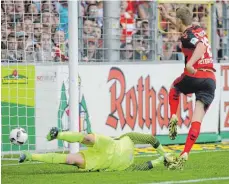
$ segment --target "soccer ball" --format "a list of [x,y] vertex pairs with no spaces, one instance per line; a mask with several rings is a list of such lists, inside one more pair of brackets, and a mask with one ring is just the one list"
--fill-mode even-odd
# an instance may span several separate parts
[[11,130],[9,138],[11,143],[15,145],[20,145],[24,144],[27,140],[28,139],[28,135],[24,129],[22,128],[16,128],[12,130]]

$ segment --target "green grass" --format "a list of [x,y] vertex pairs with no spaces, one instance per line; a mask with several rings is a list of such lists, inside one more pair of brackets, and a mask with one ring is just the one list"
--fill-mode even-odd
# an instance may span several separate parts
[[[184,171],[168,171],[163,165],[153,169],[150,171],[120,172],[79,172],[76,167],[64,165],[42,164],[24,164],[13,166],[2,166],[2,183],[5,184],[74,184],[126,184],[149,183],[167,181],[190,180],[205,178],[225,177],[229,177],[229,150],[225,151],[195,153],[190,155],[190,158],[186,164]],[[212,181],[200,182],[206,184],[212,184],[217,183],[228,184],[229,180],[223,180],[219,181]],[[155,159],[155,156],[151,157],[140,157],[136,158],[136,162],[142,161],[146,161],[150,159]],[[2,165],[16,163],[16,161],[6,161],[2,161]]]

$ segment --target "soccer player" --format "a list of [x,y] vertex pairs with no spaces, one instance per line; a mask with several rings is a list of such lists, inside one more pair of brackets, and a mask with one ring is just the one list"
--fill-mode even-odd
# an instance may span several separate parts
[[[60,164],[67,164],[77,166],[80,170],[89,171],[120,171],[125,170],[129,171],[136,170],[149,170],[161,163],[164,159],[164,156],[167,161],[173,159],[172,154],[165,152],[162,146],[158,140],[153,136],[149,134],[134,133],[128,133],[121,136],[115,139],[109,138],[111,137],[95,134],[86,134],[75,132],[63,132],[59,131],[57,127],[53,127],[47,136],[47,140],[50,141],[56,139],[66,141],[71,143],[78,142],[87,145],[88,149],[86,150],[82,150],[75,154],[60,154],[56,153],[36,154],[32,154],[28,152],[21,153],[19,160],[19,164],[25,161],[38,161],[47,163]],[[138,164],[133,164],[134,160],[134,144],[151,144],[157,151],[161,155],[158,159],[151,161],[145,162]]]
[[201,123],[208,109],[214,98],[215,91],[216,87],[216,80],[214,74],[215,70],[213,66],[213,61],[211,49],[207,36],[205,32],[202,28],[198,26],[192,25],[192,14],[188,7],[181,7],[176,10],[176,17],[172,17],[168,14],[163,6],[159,6],[160,13],[163,17],[176,26],[177,30],[182,33],[181,39],[182,45],[182,51],[185,57],[185,67],[184,71],[181,76],[176,79],[173,83],[169,93],[170,116],[169,129],[169,136],[172,140],[176,138],[177,132],[177,125],[178,119],[176,115],[180,99],[180,93],[187,94],[195,93],[196,99],[195,107],[192,118],[191,122],[191,126],[187,137],[184,149],[179,158],[177,162],[170,167],[182,168],[186,160],[188,160],[188,155],[193,145],[196,141],[200,132]]

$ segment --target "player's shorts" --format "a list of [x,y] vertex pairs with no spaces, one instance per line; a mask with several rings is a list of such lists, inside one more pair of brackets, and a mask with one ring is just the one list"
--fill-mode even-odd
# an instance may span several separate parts
[[81,153],[85,160],[85,169],[82,170],[91,171],[114,171],[123,170],[130,166],[133,163],[134,159],[134,145],[130,138],[128,137],[123,137],[123,138],[119,140],[115,140],[107,136],[99,135],[94,133],[95,137],[95,142],[93,146],[88,148],[87,150],[83,150],[78,153]]
[[186,75],[183,74],[175,80],[173,84],[173,85],[177,90],[186,95],[188,94],[195,93],[196,97],[196,100],[198,100],[205,104],[205,110],[207,110],[213,100],[215,95],[216,83],[212,78],[201,78],[193,77]]
[[93,146],[88,148],[87,150],[83,150],[79,152],[83,155],[83,156],[85,160],[85,169],[83,170],[92,171],[96,171],[101,170],[109,166],[112,158],[115,146],[114,140],[111,138],[110,137],[96,134],[94,134],[95,136],[95,142]]

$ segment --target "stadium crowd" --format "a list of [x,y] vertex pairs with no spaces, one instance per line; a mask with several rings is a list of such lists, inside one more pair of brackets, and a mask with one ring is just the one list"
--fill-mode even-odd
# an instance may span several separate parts
[[[33,62],[37,63],[48,62],[68,62],[68,5],[67,0],[31,0],[25,1],[1,0],[1,62]],[[151,31],[148,24],[152,20],[151,16],[152,8],[149,1],[131,0],[122,0],[120,7],[120,59],[128,61],[143,60],[152,60],[152,49],[150,45],[151,37]],[[82,21],[82,30],[81,28],[83,46],[82,50],[83,62],[97,61],[96,62],[104,61],[103,18],[103,1],[99,0],[92,0],[90,1],[80,1],[80,18]],[[160,57],[161,60],[182,60],[183,56],[181,53],[181,45],[179,39],[180,33],[176,31],[174,26],[162,19],[160,19],[158,37],[161,37],[161,43],[162,53]],[[207,32],[208,24],[209,10],[206,4],[201,5],[187,4],[193,12],[193,23],[202,26]],[[224,2],[217,3],[217,40],[216,47],[218,51],[218,57],[221,58],[227,57],[222,55],[222,45],[223,39],[226,33],[222,28],[222,7]],[[163,4],[171,16],[175,16],[175,11],[179,4]]]

